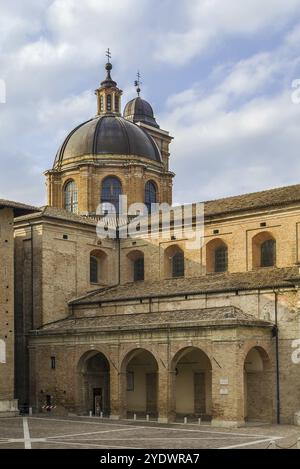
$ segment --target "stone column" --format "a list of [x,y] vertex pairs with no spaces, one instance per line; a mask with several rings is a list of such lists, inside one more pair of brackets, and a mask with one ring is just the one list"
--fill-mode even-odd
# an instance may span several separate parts
[[158,423],[167,423],[175,420],[175,399],[174,395],[175,389],[175,372],[172,372],[165,368],[161,365],[159,368],[158,381]]
[[232,427],[236,427],[244,423],[244,380],[243,367],[240,361],[240,357],[241,353],[236,342],[225,342],[219,341],[213,344],[212,376],[212,425],[217,426]]
[[124,395],[124,388],[126,393],[126,387],[124,387],[124,381],[126,381],[126,373],[121,373],[116,369],[111,367],[110,374],[110,418],[116,420],[126,418],[126,413]]

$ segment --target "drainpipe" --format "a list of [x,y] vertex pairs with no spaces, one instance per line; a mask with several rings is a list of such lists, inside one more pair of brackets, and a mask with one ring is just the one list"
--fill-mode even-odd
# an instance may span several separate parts
[[121,277],[121,250],[120,233],[119,227],[117,224],[116,231],[116,238],[118,246],[118,285],[120,285]]
[[278,293],[274,291],[275,301],[275,325],[276,327],[275,334],[276,360],[276,399],[277,419],[277,424],[280,424],[280,375],[279,354],[279,341],[278,320]]

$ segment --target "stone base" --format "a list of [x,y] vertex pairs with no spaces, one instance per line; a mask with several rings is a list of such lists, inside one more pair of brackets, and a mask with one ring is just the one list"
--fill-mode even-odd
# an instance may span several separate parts
[[230,428],[235,428],[240,427],[245,425],[245,422],[243,421],[234,421],[224,420],[212,419],[211,424],[211,426],[215,427]]
[[170,423],[170,419],[167,417],[158,417],[158,423],[162,424],[166,424]]
[[18,404],[18,400],[0,400],[0,418],[3,417],[13,417],[19,415]]
[[297,411],[294,415],[294,425],[299,426],[300,426],[300,410],[298,413]]
[[109,418],[112,420],[120,420],[120,416],[119,415],[111,414],[110,414]]

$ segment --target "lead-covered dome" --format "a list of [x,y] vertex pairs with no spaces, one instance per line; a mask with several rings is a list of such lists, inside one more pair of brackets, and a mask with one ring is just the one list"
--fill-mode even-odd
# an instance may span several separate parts
[[104,114],[83,123],[70,132],[60,148],[55,159],[54,167],[63,164],[63,162],[71,158],[75,158],[86,155],[132,155],[144,157],[157,162],[161,162],[161,157],[160,152],[153,138],[144,130],[134,123],[114,114]]
[[147,101],[143,99],[138,96],[127,103],[124,110],[124,118],[130,121],[135,123],[140,122],[144,123],[153,127],[160,128],[155,119],[153,110],[151,105]]

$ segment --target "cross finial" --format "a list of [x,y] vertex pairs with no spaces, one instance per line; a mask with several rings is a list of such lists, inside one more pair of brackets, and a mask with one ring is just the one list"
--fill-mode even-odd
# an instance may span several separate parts
[[108,63],[110,63],[111,55],[110,49],[108,48],[106,52],[106,56],[108,61]]
[[141,75],[139,71],[137,73],[137,80],[135,80],[134,85],[136,88],[136,89],[138,96],[140,95],[140,91],[141,91],[140,87],[142,83],[141,80]]

